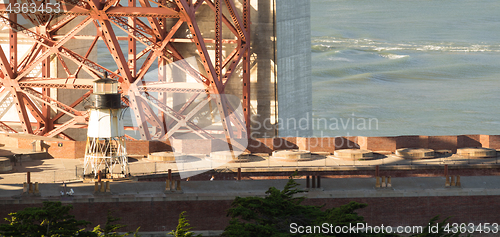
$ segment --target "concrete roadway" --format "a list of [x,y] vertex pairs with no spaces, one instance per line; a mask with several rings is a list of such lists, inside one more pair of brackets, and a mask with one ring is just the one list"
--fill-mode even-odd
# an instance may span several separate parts
[[[381,159],[358,161],[341,160],[332,156],[328,156],[314,155],[315,159],[310,161],[290,162],[271,158],[267,155],[255,156],[252,162],[230,163],[217,163],[201,156],[186,162],[173,163],[148,161],[148,159],[129,159],[130,172],[134,175],[160,173],[165,172],[170,168],[173,172],[190,170],[199,171],[194,173],[199,173],[213,169],[232,169],[241,168],[248,171],[261,172],[291,170],[297,169],[332,170],[355,170],[371,168],[376,165],[386,168],[390,167],[394,169],[406,169],[427,167],[442,168],[445,164],[452,165],[460,165],[481,168],[500,168],[500,164],[498,164],[498,158],[474,159],[469,159],[455,155],[450,157],[418,160],[407,160],[394,155],[389,155]],[[80,180],[83,164],[83,159],[42,159],[38,160],[24,161],[21,166],[19,161],[12,172],[0,174],[0,184],[19,184],[26,181],[26,172],[31,172],[31,179],[33,182],[46,183],[51,183]]]
[[[39,184],[40,196],[22,196],[22,184],[0,184],[0,203],[25,202],[46,199],[77,201],[77,199],[86,200],[90,198],[103,202],[114,201],[139,201],[144,200],[148,201],[175,200],[231,200],[238,196],[263,196],[269,187],[283,188],[288,180],[245,180],[241,181],[225,180],[216,180],[212,181],[181,181],[182,192],[165,191],[165,182],[136,182],[130,181],[110,182],[110,193],[94,193],[94,183],[86,183],[80,182],[66,183],[66,191],[74,190],[73,196],[61,195],[61,191],[64,191],[64,184],[59,183],[53,184]],[[323,198],[334,197],[338,198],[349,197],[406,197],[429,196],[463,196],[486,195],[500,195],[500,176],[462,176],[461,181],[461,187],[445,187],[445,177],[414,177],[392,178],[392,188],[375,188],[375,178],[322,179],[320,188],[311,189],[304,195],[310,198]],[[304,179],[298,179],[301,189],[306,187]]]

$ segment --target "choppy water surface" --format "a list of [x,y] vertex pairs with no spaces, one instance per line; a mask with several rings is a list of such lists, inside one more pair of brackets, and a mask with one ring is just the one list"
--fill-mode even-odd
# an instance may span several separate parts
[[414,0],[311,0],[311,6],[314,136],[333,136],[356,135],[379,136],[413,134],[428,135],[478,134],[500,134],[500,28],[500,0],[444,0],[440,1]]

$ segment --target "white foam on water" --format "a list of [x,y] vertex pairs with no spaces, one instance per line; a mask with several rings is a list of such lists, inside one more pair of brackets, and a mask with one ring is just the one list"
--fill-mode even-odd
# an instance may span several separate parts
[[348,62],[352,62],[352,60],[346,58],[338,57],[328,57],[327,59],[330,61],[339,61]]
[[393,59],[397,59],[406,58],[410,56],[408,55],[401,55],[391,54],[387,54],[385,55],[381,55],[382,57],[387,58],[392,60]]

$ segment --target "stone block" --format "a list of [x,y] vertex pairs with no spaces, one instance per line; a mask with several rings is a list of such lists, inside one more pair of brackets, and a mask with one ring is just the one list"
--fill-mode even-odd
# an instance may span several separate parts
[[456,153],[457,148],[458,144],[458,140],[457,136],[429,136],[429,148],[435,150],[452,150],[453,153]]
[[358,145],[359,143],[361,149],[376,151],[389,151],[394,152],[396,149],[396,138],[394,137],[360,137],[362,136],[358,137]]
[[273,151],[280,150],[296,149],[300,148],[296,145],[296,137],[277,137],[273,138],[273,145],[272,147]]
[[251,153],[266,153],[271,154],[273,150],[273,139],[271,138],[257,138],[253,139],[249,139],[248,142],[247,151]]
[[396,147],[397,149],[402,148],[428,148],[429,143],[428,138],[428,136],[420,136],[416,135],[414,136],[400,136],[396,137]]
[[480,135],[480,139],[482,146],[483,147],[495,149],[500,149],[500,135]]
[[457,136],[457,148],[472,147],[482,147],[481,140],[481,135],[459,135],[461,136]]
[[178,153],[187,154],[202,154],[209,155],[211,151],[212,147],[212,140],[210,139],[171,139],[171,143],[173,147],[174,152]]

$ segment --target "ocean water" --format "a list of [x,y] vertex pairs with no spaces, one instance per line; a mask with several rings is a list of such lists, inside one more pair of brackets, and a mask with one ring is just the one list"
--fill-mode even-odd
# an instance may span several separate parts
[[311,0],[313,108],[313,127],[315,136],[344,136],[348,135],[371,136],[414,135],[500,134],[500,1],[495,0]]

